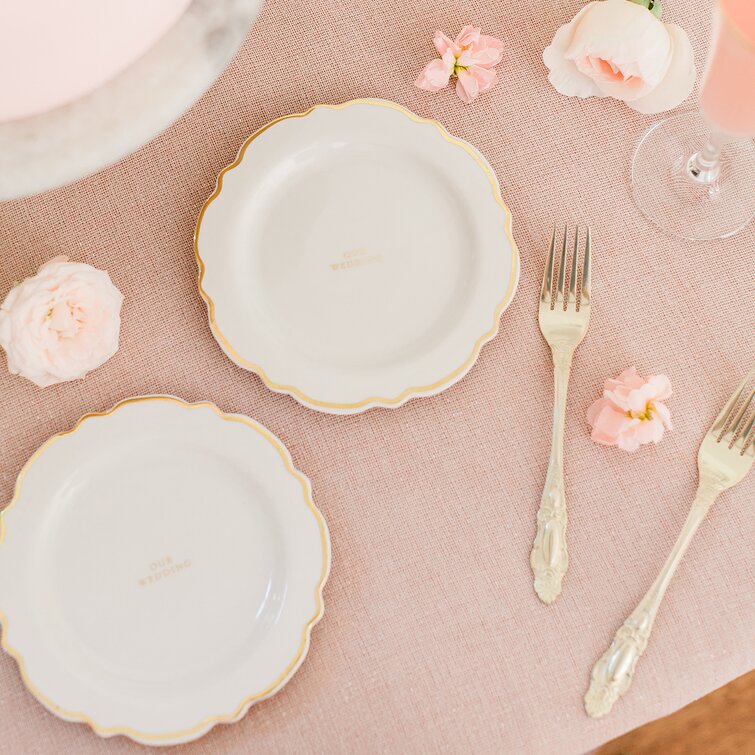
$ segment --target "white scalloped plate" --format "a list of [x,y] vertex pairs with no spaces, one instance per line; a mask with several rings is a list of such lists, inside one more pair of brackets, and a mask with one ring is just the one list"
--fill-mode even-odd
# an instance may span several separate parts
[[67,720],[87,722],[101,737],[121,734],[150,745],[169,745],[196,739],[216,724],[238,721],[253,703],[277,692],[293,674],[307,654],[311,629],[323,614],[322,591],[329,570],[330,548],[326,524],[312,500],[309,480],[294,468],[286,448],[268,430],[244,416],[224,414],[210,403],[188,404],[169,396],[130,398],[104,414],[87,415],[73,430],[54,437],[38,450],[20,474],[13,501],[0,520],[0,616],[3,626],[2,645],[17,661],[27,688],[53,713]]
[[519,270],[518,254],[511,232],[511,219],[490,166],[472,146],[448,134],[437,122],[423,119],[390,101],[358,100],[335,106],[323,105],[275,121],[248,138],[233,163],[223,170],[198,219],[195,236],[200,292],[207,304],[212,331],[227,355],[237,364],[258,373],[270,389],[292,395],[303,404],[320,411],[347,414],[378,406],[395,407],[415,396],[436,394],[462,377],[471,368],[483,344],[497,333],[500,315],[514,296]]

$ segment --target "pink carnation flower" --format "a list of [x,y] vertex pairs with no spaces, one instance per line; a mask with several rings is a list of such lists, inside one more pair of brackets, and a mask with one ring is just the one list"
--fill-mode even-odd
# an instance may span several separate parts
[[465,103],[469,103],[481,93],[491,88],[498,81],[494,67],[502,60],[503,42],[491,36],[482,35],[480,28],[469,26],[464,27],[454,41],[440,31],[436,31],[433,40],[435,46],[441,57],[427,64],[415,82],[416,86],[426,91],[435,92],[447,86],[452,75],[457,76],[456,93]]
[[590,406],[587,412],[587,420],[592,428],[591,437],[595,442],[606,445],[615,445],[624,450],[632,452],[645,443],[657,443],[662,439],[665,429],[672,429],[670,412],[663,402],[672,394],[670,380],[664,375],[650,376],[646,379],[639,376],[634,366],[615,379],[606,380],[602,396]]

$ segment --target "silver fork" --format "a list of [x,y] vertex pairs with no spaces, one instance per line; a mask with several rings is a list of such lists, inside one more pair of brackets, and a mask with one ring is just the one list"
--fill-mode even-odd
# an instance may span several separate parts
[[755,375],[754,367],[728,401],[704,437],[698,453],[699,484],[693,504],[679,536],[658,576],[639,604],[617,632],[610,646],[594,666],[589,689],[585,696],[586,712],[593,717],[600,717],[608,713],[618,698],[628,690],[638,661],[647,645],[652,627],[665,592],[674,573],[701,522],[719,494],[743,480],[752,466],[755,455],[755,411],[751,411],[755,390],[751,390],[747,398],[742,400],[746,388]]
[[568,554],[566,544],[567,517],[563,475],[563,439],[568,383],[573,353],[587,331],[591,308],[591,230],[587,228],[585,247],[580,265],[580,250],[579,227],[575,231],[569,278],[566,278],[567,264],[568,228],[565,226],[560,251],[560,259],[556,262],[557,235],[554,227],[541,290],[539,309],[539,327],[551,349],[554,367],[554,400],[551,453],[545,484],[537,517],[537,532],[530,558],[536,592],[542,601],[551,604],[560,593],[562,580],[568,566]]

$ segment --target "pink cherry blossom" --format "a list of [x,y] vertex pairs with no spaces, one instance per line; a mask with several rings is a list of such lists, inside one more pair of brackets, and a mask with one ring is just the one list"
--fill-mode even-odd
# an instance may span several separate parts
[[453,41],[439,30],[434,33],[433,42],[441,57],[432,61],[426,65],[415,82],[416,86],[427,91],[436,92],[447,86],[452,75],[457,77],[456,93],[465,103],[469,103],[479,95],[494,86],[498,79],[494,67],[501,62],[503,50],[503,42],[493,37],[481,34],[480,28],[469,26],[464,27]]
[[635,367],[631,367],[616,378],[605,380],[603,395],[588,408],[587,420],[592,428],[591,438],[596,442],[605,445],[615,445],[624,450],[632,452],[645,443],[657,443],[662,439],[665,429],[672,429],[670,412],[663,402],[672,394],[670,380],[664,375],[650,376],[646,379],[639,376]]

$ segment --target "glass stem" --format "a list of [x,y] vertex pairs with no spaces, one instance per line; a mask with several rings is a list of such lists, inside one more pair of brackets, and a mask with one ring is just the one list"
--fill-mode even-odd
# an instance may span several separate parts
[[721,170],[721,149],[728,140],[722,132],[713,131],[710,135],[703,148],[691,156],[687,164],[687,173],[690,178],[699,183],[707,184],[715,182],[719,177]]

